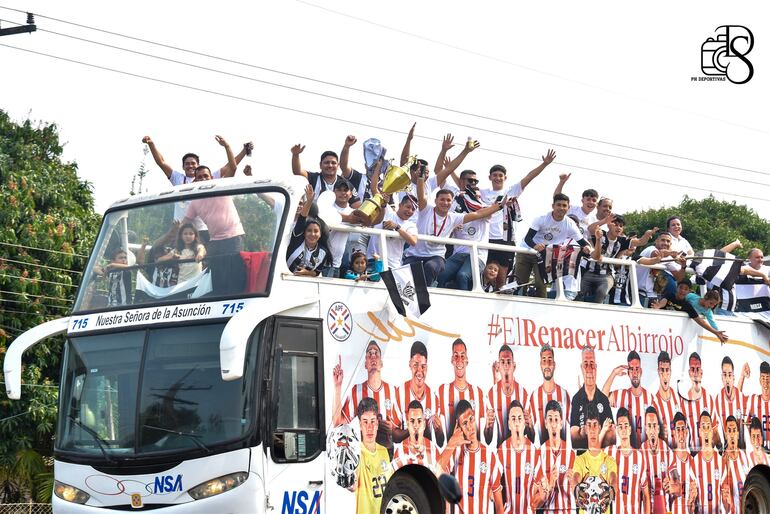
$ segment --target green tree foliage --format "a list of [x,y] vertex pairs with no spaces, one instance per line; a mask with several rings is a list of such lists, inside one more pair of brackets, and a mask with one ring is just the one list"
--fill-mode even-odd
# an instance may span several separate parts
[[[61,162],[62,149],[55,124],[15,123],[0,109],[0,360],[4,359],[7,346],[22,332],[51,319],[68,315],[84,265],[101,218],[94,212],[91,185],[77,178],[77,164]],[[26,353],[22,379],[22,401],[9,401],[1,385],[0,402],[0,503],[35,497],[36,478],[51,463],[52,447],[56,416],[62,339],[56,338],[33,347]]]
[[685,196],[678,206],[631,212],[623,215],[627,222],[625,231],[628,235],[634,232],[641,235],[645,230],[657,226],[664,231],[666,227],[666,220],[671,216],[677,216],[682,220],[683,230],[682,234],[690,243],[696,252],[703,249],[720,248],[737,239],[742,242],[743,248],[733,252],[739,256],[745,256],[749,249],[757,247],[765,252],[770,251],[770,223],[762,218],[750,208],[731,202],[720,201],[711,196],[702,200],[696,200]]

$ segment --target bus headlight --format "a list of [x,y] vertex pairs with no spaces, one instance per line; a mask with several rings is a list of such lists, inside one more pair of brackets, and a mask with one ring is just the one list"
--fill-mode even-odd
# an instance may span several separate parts
[[90,496],[89,494],[75,487],[63,483],[55,480],[54,494],[61,499],[71,503],[84,504],[89,500]]
[[203,499],[223,493],[233,489],[244,483],[248,477],[248,472],[237,472],[213,479],[198,485],[190,489],[188,493],[193,499],[198,500]]

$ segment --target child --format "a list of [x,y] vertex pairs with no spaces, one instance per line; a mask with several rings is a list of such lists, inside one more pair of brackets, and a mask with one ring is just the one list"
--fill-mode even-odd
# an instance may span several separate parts
[[482,275],[481,288],[486,292],[495,292],[499,290],[496,284],[498,274],[500,270],[500,265],[494,261],[489,261],[485,267]]
[[374,260],[371,272],[367,273],[367,262],[366,255],[362,252],[357,250],[352,253],[350,260],[350,268],[343,278],[358,281],[380,281],[380,273],[383,269],[383,265],[379,255],[373,253],[373,258]]
[[128,267],[128,253],[124,250],[119,248],[114,251],[110,261],[105,267],[95,266],[94,273],[100,276],[107,276],[108,284],[108,306],[116,306],[131,304],[131,271],[114,271]]
[[200,241],[198,232],[191,223],[187,223],[180,227],[178,234],[175,248],[166,254],[158,258],[156,262],[166,261],[172,259],[182,259],[184,260],[195,259],[195,262],[186,262],[178,264],[178,273],[177,282],[180,283],[192,278],[201,273],[202,269],[201,261],[205,258],[206,254],[205,246]]

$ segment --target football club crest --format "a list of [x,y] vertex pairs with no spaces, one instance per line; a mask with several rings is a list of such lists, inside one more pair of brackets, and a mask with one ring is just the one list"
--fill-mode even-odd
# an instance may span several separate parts
[[599,403],[597,405],[597,410],[600,414],[603,413],[604,409],[603,404]]
[[638,463],[637,465],[636,463],[632,465],[632,473],[634,474],[638,474],[639,468]]
[[326,320],[327,328],[334,339],[341,342],[347,340],[351,335],[353,326],[351,313],[347,306],[341,302],[335,302],[330,307],[328,311]]
[[524,473],[528,475],[530,475],[532,472],[532,464],[528,462],[526,462],[524,468]]
[[483,474],[487,472],[488,467],[486,462],[482,462],[480,465],[480,472]]

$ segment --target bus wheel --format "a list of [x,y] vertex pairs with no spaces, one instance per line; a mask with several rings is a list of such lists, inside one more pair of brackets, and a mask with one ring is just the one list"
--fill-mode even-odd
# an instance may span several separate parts
[[747,514],[770,514],[770,483],[766,474],[759,472],[755,472],[750,474],[745,483],[743,491],[741,512]]
[[385,491],[382,506],[381,513],[386,514],[431,514],[431,507],[426,493],[415,478],[411,475],[407,473],[401,473],[391,479]]

